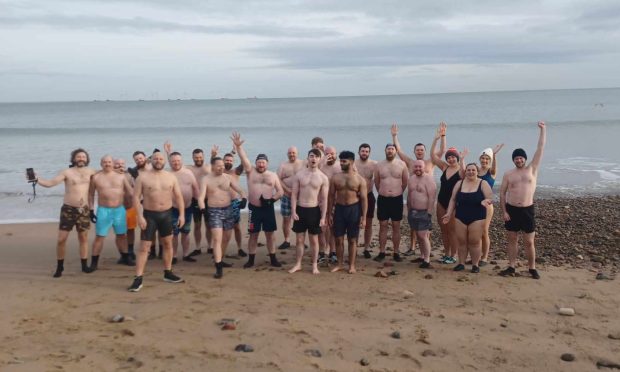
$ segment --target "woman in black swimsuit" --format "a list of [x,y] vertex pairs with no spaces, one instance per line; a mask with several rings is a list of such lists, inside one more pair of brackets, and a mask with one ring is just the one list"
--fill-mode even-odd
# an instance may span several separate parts
[[454,226],[453,218],[446,224],[441,223],[440,218],[445,215],[447,210],[454,186],[461,178],[464,172],[463,159],[467,154],[467,149],[461,155],[456,148],[449,148],[445,154],[445,161],[441,159],[441,155],[435,152],[436,146],[439,139],[442,141],[441,147],[445,149],[446,133],[447,125],[442,122],[431,146],[431,161],[443,172],[440,181],[440,189],[438,194],[437,213],[438,223],[440,227],[444,249],[444,256],[439,260],[441,263],[452,264],[457,262],[454,257],[457,253],[456,248],[457,247],[453,232]]
[[448,224],[454,212],[455,217],[454,230],[459,251],[458,256],[458,265],[454,267],[453,271],[461,271],[465,269],[464,264],[468,254],[471,255],[472,263],[471,273],[478,273],[481,254],[481,244],[487,212],[487,206],[492,204],[493,196],[491,188],[486,181],[478,178],[478,166],[474,163],[469,163],[466,168],[464,181],[458,181],[454,188],[447,212],[442,218],[443,224]]
[[[478,173],[478,178],[485,180],[489,185],[493,189],[497,171],[497,162],[496,155],[503,148],[503,143],[495,146],[493,149],[489,148],[483,150],[479,158],[480,166]],[[486,265],[488,261],[488,256],[490,249],[490,245],[489,230],[494,212],[494,208],[492,204],[487,207],[487,217],[485,221],[485,226],[482,238],[482,254],[480,262],[480,266]]]

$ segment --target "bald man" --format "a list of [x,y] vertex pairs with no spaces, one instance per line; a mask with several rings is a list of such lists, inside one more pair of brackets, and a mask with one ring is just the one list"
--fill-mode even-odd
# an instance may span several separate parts
[[287,151],[287,155],[288,161],[281,163],[277,171],[284,193],[281,199],[281,213],[283,221],[283,228],[284,242],[277,249],[287,249],[291,246],[289,241],[291,226],[291,193],[295,174],[299,172],[304,166],[304,162],[300,159],[298,159],[298,149],[294,146],[290,146]]

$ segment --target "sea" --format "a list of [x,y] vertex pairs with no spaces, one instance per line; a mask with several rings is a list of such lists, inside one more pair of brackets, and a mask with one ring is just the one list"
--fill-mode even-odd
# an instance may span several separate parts
[[125,159],[132,166],[131,154],[137,149],[149,153],[170,140],[174,149],[182,153],[187,164],[191,163],[192,149],[203,148],[207,154],[215,144],[225,153],[232,148],[230,137],[232,131],[240,131],[247,151],[252,160],[259,152],[269,156],[271,170],[276,170],[280,162],[285,161],[287,148],[294,144],[304,158],[313,137],[319,136],[339,151],[350,150],[356,153],[360,143],[369,143],[372,148],[371,158],[384,159],[384,146],[391,141],[390,126],[396,122],[400,128],[399,139],[404,149],[411,155],[415,143],[424,142],[429,150],[438,122],[447,122],[447,146],[470,150],[467,162],[476,161],[484,148],[503,143],[505,148],[498,154],[498,182],[494,188],[497,193],[503,172],[512,167],[511,154],[516,147],[523,147],[531,158],[535,152],[539,132],[536,121],[543,120],[547,123],[547,141],[538,180],[537,197],[571,197],[620,194],[620,88],[600,89],[521,91],[302,98],[124,101],[17,103],[0,103],[0,147],[4,154],[0,169],[0,223],[19,223],[57,221],[64,191],[63,185],[47,189],[37,185],[34,201],[31,184],[26,183],[25,169],[31,167],[43,178],[52,178],[68,166],[70,151],[81,146],[90,153],[92,167],[99,168],[99,159],[106,154]]

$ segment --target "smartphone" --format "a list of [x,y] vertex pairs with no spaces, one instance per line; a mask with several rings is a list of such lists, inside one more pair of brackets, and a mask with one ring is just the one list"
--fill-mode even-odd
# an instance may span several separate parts
[[37,179],[36,178],[33,168],[27,168],[26,170],[28,182],[33,182]]

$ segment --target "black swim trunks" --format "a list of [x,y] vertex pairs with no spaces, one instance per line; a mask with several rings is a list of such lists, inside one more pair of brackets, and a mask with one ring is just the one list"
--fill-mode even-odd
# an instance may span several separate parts
[[248,229],[248,233],[257,233],[261,231],[270,232],[276,231],[277,227],[274,208],[273,204],[263,207],[259,207],[249,204]]
[[367,196],[367,211],[366,218],[374,218],[375,209],[376,199],[373,193],[369,192]]
[[208,206],[206,197],[205,200],[205,209],[204,213],[202,212],[201,211],[198,205],[198,201],[194,198],[192,198],[191,209],[192,207],[193,219],[195,224],[200,224],[203,218],[207,221],[208,221]]
[[160,239],[171,235],[173,231],[172,214],[172,209],[164,211],[154,211],[144,210],[143,215],[147,223],[146,229],[141,231],[141,240],[154,242],[157,231],[159,233]]
[[293,222],[292,231],[296,233],[304,233],[308,230],[308,234],[317,235],[321,233],[320,221],[321,217],[321,211],[319,206],[313,207],[306,207],[296,206],[296,212],[299,218],[300,219]]
[[63,204],[61,208],[60,217],[59,229],[65,231],[71,231],[75,227],[78,232],[88,231],[90,227],[90,209],[86,207],[77,208],[66,204]]
[[403,201],[403,195],[391,197],[379,195],[377,201],[377,216],[379,221],[391,220],[394,221],[401,221],[403,217],[403,212],[404,208]]
[[535,208],[533,204],[527,207],[517,207],[506,203],[506,212],[510,215],[510,220],[505,222],[505,226],[506,230],[513,232],[517,232],[522,231],[526,233],[531,233],[535,231]]
[[351,205],[344,205],[336,204],[334,214],[334,236],[338,238],[343,236],[346,234],[349,239],[357,238],[359,234],[359,226],[361,215],[361,205],[359,202]]

